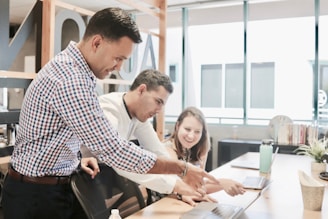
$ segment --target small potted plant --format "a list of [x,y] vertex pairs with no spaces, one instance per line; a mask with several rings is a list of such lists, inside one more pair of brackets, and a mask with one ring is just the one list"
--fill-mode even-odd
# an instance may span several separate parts
[[312,140],[314,141],[309,142],[309,145],[302,144],[295,150],[296,154],[309,156],[310,157],[314,160],[311,165],[311,170],[314,172],[321,172],[326,171],[326,164],[328,161],[328,139],[324,137],[325,138],[317,139]]

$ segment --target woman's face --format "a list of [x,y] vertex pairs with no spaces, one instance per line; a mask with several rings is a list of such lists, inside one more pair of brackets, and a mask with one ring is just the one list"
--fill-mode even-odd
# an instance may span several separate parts
[[183,147],[184,148],[189,149],[191,148],[199,142],[202,136],[202,131],[203,127],[202,125],[195,117],[191,116],[186,116],[183,120],[178,126],[177,135],[179,141]]

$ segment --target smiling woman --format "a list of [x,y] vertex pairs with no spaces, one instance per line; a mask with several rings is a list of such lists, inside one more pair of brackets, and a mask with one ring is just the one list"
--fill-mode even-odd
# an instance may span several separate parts
[[[167,148],[173,158],[183,160],[201,168],[204,169],[207,161],[207,157],[210,149],[210,144],[208,130],[203,113],[197,107],[187,107],[179,116],[175,125],[173,133],[166,142]],[[221,178],[219,180],[220,184],[212,183],[206,181],[201,185],[199,189],[204,189],[209,194],[223,189],[228,194],[233,196],[244,193],[245,191],[242,184],[230,179]],[[217,202],[209,196],[205,196],[200,200],[199,197],[187,196],[182,196],[181,194],[177,194],[177,198],[194,206],[196,201],[206,201]]]
[[206,162],[207,158],[207,154],[210,148],[209,136],[207,129],[207,127],[203,113],[198,109],[194,107],[188,107],[181,113],[177,120],[175,125],[174,130],[170,137],[167,141],[168,149],[173,157],[184,160],[193,164],[199,166],[204,169]]

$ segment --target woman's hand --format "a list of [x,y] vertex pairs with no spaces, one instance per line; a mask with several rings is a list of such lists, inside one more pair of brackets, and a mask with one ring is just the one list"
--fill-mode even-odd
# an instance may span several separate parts
[[83,170],[90,175],[91,175],[92,179],[100,172],[97,159],[93,157],[89,157],[85,158],[82,158],[81,161],[81,166],[82,170]]
[[246,190],[244,189],[242,184],[233,180],[230,179],[220,178],[220,184],[225,192],[231,196],[235,196],[237,195],[244,194]]
[[211,181],[206,181],[206,186],[207,194],[213,193],[216,192],[223,190],[228,194],[232,196],[243,194],[244,194],[246,190],[244,189],[242,184],[233,180],[225,178],[220,178],[218,179],[220,183],[219,184],[210,182]]

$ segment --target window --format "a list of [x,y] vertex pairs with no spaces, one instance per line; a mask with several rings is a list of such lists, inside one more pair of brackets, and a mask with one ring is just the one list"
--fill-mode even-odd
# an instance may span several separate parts
[[[323,94],[318,96],[318,119],[320,124],[327,126],[328,124],[328,102],[327,98],[328,94],[328,28],[327,30],[328,22],[328,16],[323,14],[325,13],[327,14],[328,7],[327,5],[328,5],[327,1],[321,1],[320,3],[321,11],[320,9],[322,15],[319,18],[319,50],[318,54],[319,58],[319,83],[318,88],[319,92],[321,91],[325,92]],[[325,6],[326,3],[326,7]]]
[[170,96],[165,106],[165,113],[166,121],[171,121],[175,122],[177,117],[181,112],[183,107],[181,107],[185,97],[183,94],[183,90],[184,88],[182,82],[183,81],[182,74],[182,60],[181,56],[182,52],[182,40],[176,40],[182,38],[182,28],[168,28],[167,31],[167,60],[168,65],[167,69],[167,73],[171,78],[174,89],[173,93]]
[[[181,41],[175,39],[183,39],[182,29],[173,25],[167,29],[167,60],[171,65],[169,71],[174,73],[174,69],[182,73],[177,75],[173,94],[170,98],[166,108],[165,115],[171,117],[180,114],[184,100],[187,105],[194,105],[201,108],[207,117],[216,118],[221,122],[229,122],[233,119],[251,124],[267,125],[270,119],[277,115],[288,115],[293,121],[312,122],[314,114],[314,102],[316,97],[315,86],[316,73],[313,69],[313,64],[316,59],[316,46],[315,0],[303,0],[301,6],[294,1],[248,1],[248,13],[246,18],[244,4],[224,5],[214,8],[188,10],[188,41],[184,44],[186,48],[182,48]],[[319,35],[319,78],[318,90],[324,90],[327,94],[328,72],[328,14],[328,2],[320,0]],[[328,103],[320,108],[321,121],[325,120],[328,124]],[[183,65],[181,57],[185,55],[187,50],[188,61]],[[174,23],[172,19],[177,19],[174,12],[174,16],[168,16],[169,24]]]
[[228,108],[243,108],[243,85],[244,81],[243,72],[243,65],[242,63],[238,64],[227,64],[225,70],[226,74],[225,75],[226,80],[225,81],[225,107]]
[[[305,121],[311,121],[313,109],[313,69],[310,61],[314,59],[314,38],[314,16],[300,17],[274,19],[270,19],[249,21],[248,26],[248,59],[251,64],[250,69],[250,92],[248,112],[248,122],[251,124],[259,119],[263,120],[263,124],[268,124],[268,120],[277,115],[285,115],[289,117],[294,121],[300,120]],[[258,13],[260,9],[251,7],[250,12]]]
[[252,63],[251,66],[251,89],[250,108],[254,108],[273,109],[274,107],[274,63]]
[[[189,104],[197,106],[204,112],[205,116],[217,119],[226,118],[243,118],[243,112],[242,104],[243,96],[243,37],[243,22],[205,25],[197,25],[189,27],[189,53],[191,68],[193,70],[187,73],[192,73],[192,81],[185,82],[194,84],[195,91],[193,96],[189,97]],[[233,79],[234,75],[238,75],[239,78]],[[191,99],[193,97],[193,103]]]
[[222,93],[222,66],[217,64],[213,64],[215,65],[202,65],[201,70],[201,107],[215,107],[219,108],[223,105],[221,105],[222,97],[221,99]]
[[173,82],[177,82],[177,66],[175,65],[170,65],[169,68],[169,76],[172,82],[173,84]]

